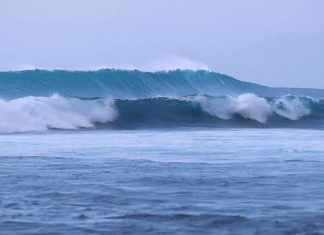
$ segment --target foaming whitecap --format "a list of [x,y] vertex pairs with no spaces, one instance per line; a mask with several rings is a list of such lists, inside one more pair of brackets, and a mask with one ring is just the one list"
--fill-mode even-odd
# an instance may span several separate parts
[[[310,115],[311,111],[307,105],[302,101],[300,97],[298,97],[291,95],[286,95],[277,100],[274,107],[277,114],[288,119],[293,120],[297,120],[305,116]],[[311,101],[315,102],[314,100]]]
[[74,98],[65,98],[58,95],[54,95],[50,97],[34,97],[32,96],[8,101],[0,100],[0,133],[26,132],[29,131],[45,131],[51,128],[64,129],[92,128],[95,123],[105,123],[113,120],[117,117],[117,113],[114,107],[114,102],[111,100],[82,100]]
[[265,99],[252,94],[246,93],[248,94],[243,94],[237,97],[225,96],[217,97],[213,98],[204,96],[199,96],[195,97],[195,100],[198,101],[202,108],[204,110],[210,114],[219,118],[227,120],[227,119],[231,119],[233,115],[239,115],[244,118],[253,120],[257,121],[261,123],[266,123],[269,115],[272,113],[270,106]]

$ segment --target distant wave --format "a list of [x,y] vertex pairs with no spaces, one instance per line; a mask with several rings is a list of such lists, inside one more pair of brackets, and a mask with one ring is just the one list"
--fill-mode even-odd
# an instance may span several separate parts
[[0,100],[0,133],[10,133],[34,131],[44,131],[52,129],[109,128],[117,128],[122,129],[126,128],[163,127],[182,127],[187,126],[198,127],[301,127],[322,128],[324,124],[324,101],[310,98],[287,95],[277,98],[265,98],[259,97],[254,94],[247,93],[237,96],[224,95],[220,96],[195,95],[176,98],[167,98],[163,97],[142,99],[120,99],[98,98],[83,98],[63,97],[59,95],[55,95],[48,97],[36,97],[32,96],[10,100]]
[[259,96],[276,97],[288,94],[292,94],[302,96],[309,96],[319,98],[324,98],[324,90],[316,89],[272,88],[252,83],[245,82],[237,80],[229,76],[209,71],[201,70],[197,71],[187,70],[177,70],[165,72],[143,72],[135,70],[118,70],[105,69],[96,71],[64,71],[56,70],[52,71],[40,70],[36,70],[9,72],[0,72],[0,97],[7,99],[14,99],[29,96],[51,96],[55,94],[67,97],[79,97],[84,98],[99,97],[103,97],[119,99],[135,99],[161,97],[181,97],[196,94],[203,94],[212,96],[225,95],[239,95],[245,93],[253,93]]

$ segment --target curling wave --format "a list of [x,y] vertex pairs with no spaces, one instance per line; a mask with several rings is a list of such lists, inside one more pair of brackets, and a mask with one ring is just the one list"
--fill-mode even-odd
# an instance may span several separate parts
[[178,127],[187,126],[201,127],[205,126],[212,127],[301,127],[322,128],[324,121],[324,101],[311,98],[288,95],[277,98],[263,98],[251,93],[247,93],[237,96],[224,95],[220,96],[194,95],[177,98],[167,98],[163,97],[143,99],[120,99],[63,97],[59,95],[55,95],[48,97],[36,97],[32,96],[10,100],[0,100],[0,133],[9,133],[35,131],[45,131],[51,129],[109,128],[119,128],[170,127],[174,126]]

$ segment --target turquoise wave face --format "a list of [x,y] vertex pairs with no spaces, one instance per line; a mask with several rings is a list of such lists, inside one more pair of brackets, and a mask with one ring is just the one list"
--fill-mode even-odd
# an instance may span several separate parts
[[58,94],[62,96],[86,98],[97,97],[105,97],[122,99],[129,98],[137,99],[142,98],[165,97],[180,97],[197,94],[202,94],[214,96],[223,95],[239,95],[245,93],[253,93],[260,96],[275,97],[281,96],[287,94],[292,94],[302,96],[310,96],[318,98],[324,97],[324,90],[314,89],[271,88],[247,82],[243,82],[222,74],[206,71],[185,71],[179,70],[164,72],[146,72],[104,69],[96,71],[55,71],[35,70],[15,72],[0,72],[0,97],[7,99],[12,99],[30,96],[51,96],[54,94]]

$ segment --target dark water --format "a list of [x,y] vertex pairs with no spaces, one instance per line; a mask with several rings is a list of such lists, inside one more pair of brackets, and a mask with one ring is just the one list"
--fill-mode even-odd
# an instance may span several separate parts
[[322,131],[285,129],[183,129],[117,131],[81,131],[75,132],[59,131],[55,132],[6,135],[0,135],[0,234],[324,234],[324,135]]

